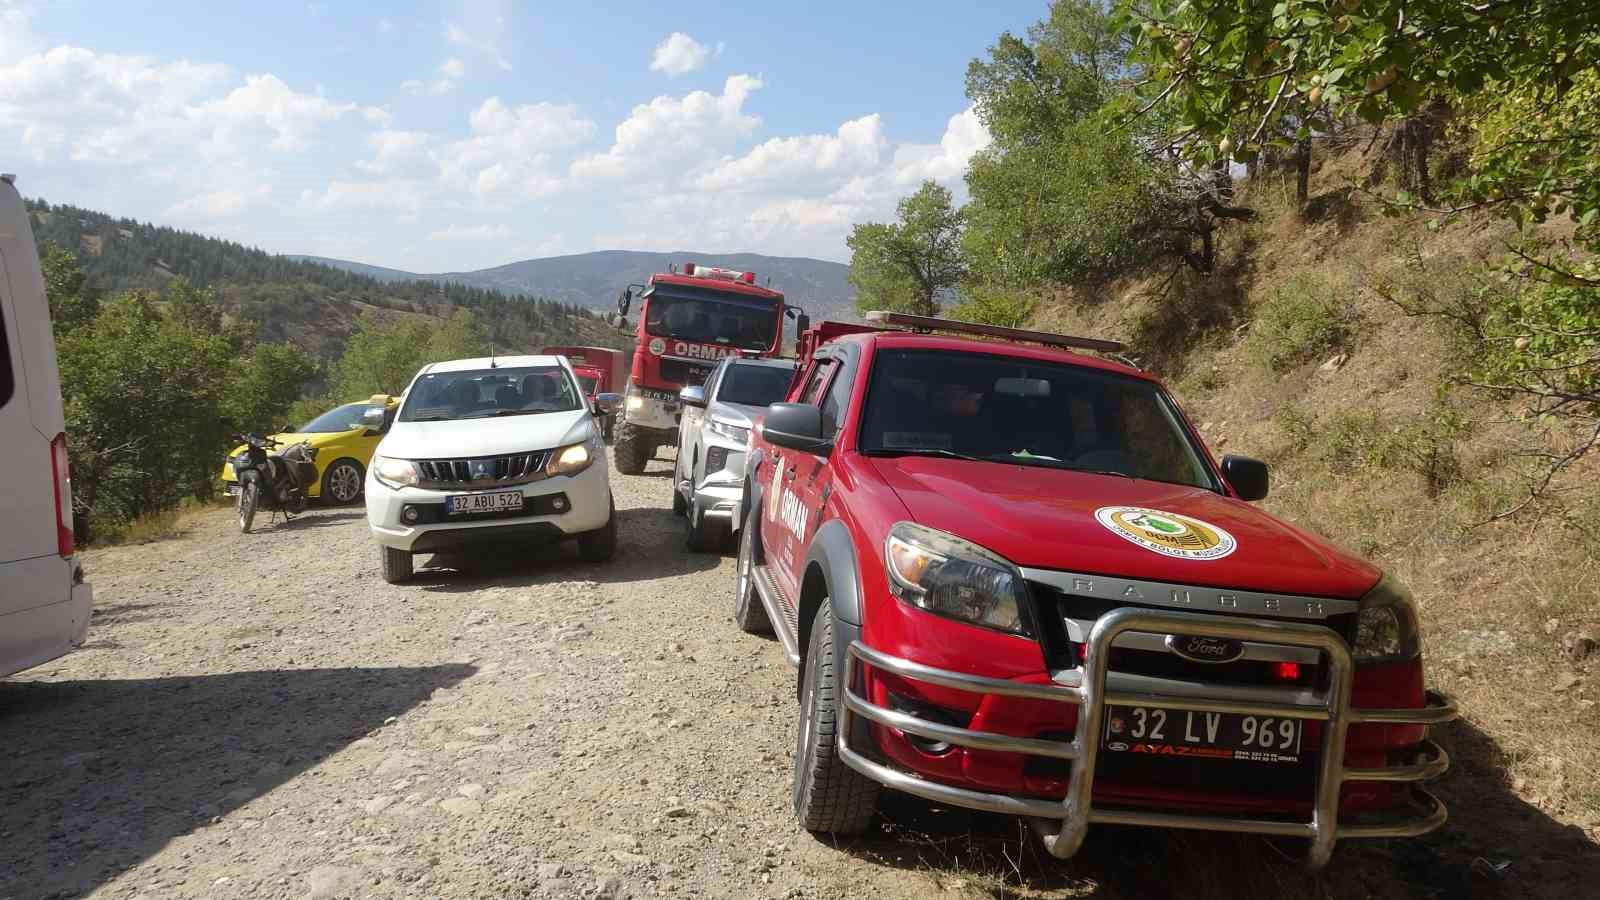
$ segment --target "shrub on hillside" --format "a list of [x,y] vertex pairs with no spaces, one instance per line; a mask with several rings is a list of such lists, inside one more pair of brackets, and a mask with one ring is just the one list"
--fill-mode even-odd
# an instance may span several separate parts
[[1247,340],[1247,351],[1257,363],[1274,371],[1285,371],[1334,349],[1348,346],[1359,323],[1358,313],[1326,281],[1311,276],[1297,275],[1275,290],[1270,298],[1259,309]]

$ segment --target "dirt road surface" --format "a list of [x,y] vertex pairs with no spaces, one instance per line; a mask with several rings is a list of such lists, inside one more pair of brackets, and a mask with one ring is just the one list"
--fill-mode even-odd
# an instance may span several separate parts
[[[1422,841],[1343,845],[1329,872],[1309,876],[1287,857],[1296,848],[1253,838],[1095,828],[1078,859],[1051,861],[1015,819],[936,808],[911,798],[889,797],[879,830],[865,840],[831,841],[798,830],[789,809],[795,678],[773,642],[739,634],[731,622],[732,555],[690,555],[666,503],[668,462],[657,460],[642,477],[614,476],[621,546],[613,564],[584,565],[572,549],[438,559],[409,586],[384,585],[360,508],[315,511],[294,522],[240,536],[226,510],[204,514],[183,538],[86,553],[97,601],[87,646],[60,661],[0,684],[0,897],[874,897],[1371,897],[1582,896],[1595,845],[1516,800],[1471,753],[1442,786],[1456,816],[1448,828]],[[1466,724],[1443,737],[1458,755],[1478,737]]]

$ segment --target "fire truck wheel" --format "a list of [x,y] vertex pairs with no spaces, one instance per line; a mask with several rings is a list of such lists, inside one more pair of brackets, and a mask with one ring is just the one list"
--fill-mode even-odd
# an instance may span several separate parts
[[754,568],[758,562],[757,555],[756,535],[760,526],[759,512],[752,509],[740,531],[739,549],[736,566],[736,603],[734,618],[737,625],[744,633],[770,636],[773,632],[773,627],[754,585]]
[[843,692],[843,661],[835,658],[831,601],[823,599],[812,626],[805,664],[797,742],[793,788],[793,806],[802,826],[810,831],[846,835],[860,834],[868,828],[875,811],[879,785],[849,767],[837,753],[836,735]]
[[642,474],[646,464],[653,455],[655,447],[646,433],[625,420],[618,423],[615,431],[614,456],[617,469],[621,474],[634,475]]

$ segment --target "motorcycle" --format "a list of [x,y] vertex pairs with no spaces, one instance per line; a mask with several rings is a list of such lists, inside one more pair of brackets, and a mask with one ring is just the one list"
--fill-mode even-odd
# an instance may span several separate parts
[[315,482],[317,475],[314,463],[318,451],[302,441],[289,445],[280,453],[269,452],[281,446],[275,439],[253,433],[235,433],[230,436],[245,447],[230,459],[237,480],[228,486],[229,493],[236,495],[239,526],[242,533],[249,533],[257,510],[264,507],[273,511],[273,522],[280,511],[287,522],[307,507],[307,487]]

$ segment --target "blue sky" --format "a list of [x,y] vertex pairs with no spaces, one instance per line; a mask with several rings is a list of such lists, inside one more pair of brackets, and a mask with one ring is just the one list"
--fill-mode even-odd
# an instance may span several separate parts
[[989,140],[963,94],[964,67],[1004,30],[1019,32],[1046,13],[1044,1],[936,4],[903,2],[720,5],[701,3],[512,3],[501,0],[442,0],[404,4],[0,0],[0,169],[17,172],[25,194],[223,236],[279,252],[307,252],[418,271],[468,270],[528,257],[606,249],[750,251],[846,260],[844,238],[853,222],[891,217],[895,200],[928,177],[959,189],[966,160]]

